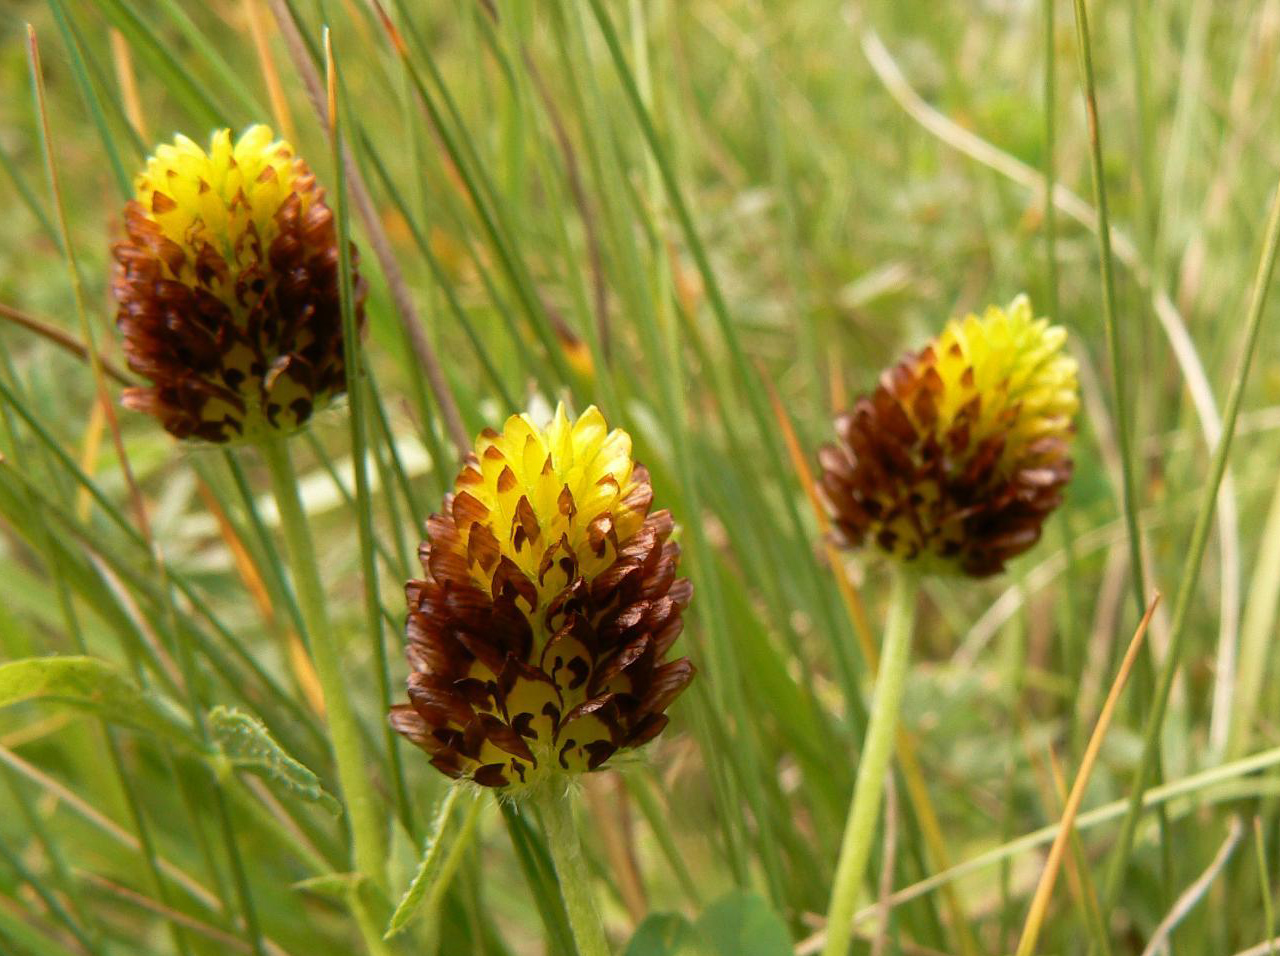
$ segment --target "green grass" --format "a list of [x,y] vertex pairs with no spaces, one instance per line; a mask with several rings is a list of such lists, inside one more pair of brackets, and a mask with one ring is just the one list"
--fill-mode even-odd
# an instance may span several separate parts
[[[764,383],[772,385],[810,465],[836,411],[948,318],[1026,292],[1070,332],[1085,392],[1068,500],[1038,546],[994,582],[930,579],[923,586],[902,713],[945,844],[942,863],[898,758],[893,837],[874,837],[852,952],[1004,954],[1016,946],[1065,795],[1149,592],[1167,596],[1102,747],[1039,937],[1038,952],[1140,954],[1159,927],[1174,953],[1243,953],[1273,932],[1280,833],[1280,656],[1274,652],[1280,579],[1280,360],[1271,272],[1277,244],[1276,16],[1272,0],[1089,3],[1087,48],[1071,3],[767,4],[726,0],[438,4],[357,0],[16,0],[0,20],[0,660],[90,655],[148,695],[76,709],[0,689],[0,954],[573,954],[573,935],[538,814],[452,793],[419,751],[388,732],[383,714],[402,695],[402,594],[417,543],[474,434],[518,410],[593,403],[633,435],[661,506],[675,513],[695,596],[680,645],[701,672],[661,738],[637,758],[586,780],[577,815],[590,886],[616,953],[816,953],[868,713],[870,670]],[[368,328],[348,399],[289,445],[355,730],[374,812],[333,814],[343,790],[302,647],[318,598],[296,593],[265,461],[255,451],[178,447],[148,419],[120,407],[111,369],[124,366],[107,285],[129,177],[159,139],[286,122],[356,246],[369,284]],[[889,600],[889,574],[871,554],[847,558],[877,641]],[[35,107],[25,23],[39,38],[47,129]],[[250,34],[250,8],[265,18],[277,103]],[[413,882],[422,909],[384,942],[394,908]],[[878,901],[885,845],[895,845],[887,901]],[[348,847],[351,822],[364,832],[357,880]],[[326,80],[332,78],[339,138],[330,137]],[[228,731],[219,704],[253,718]],[[65,346],[93,341],[100,367]],[[120,70],[133,70],[139,102],[125,96]],[[107,392],[120,436],[96,402]]]

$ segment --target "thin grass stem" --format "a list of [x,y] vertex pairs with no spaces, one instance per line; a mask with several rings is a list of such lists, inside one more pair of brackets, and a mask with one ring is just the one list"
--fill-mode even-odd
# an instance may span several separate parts
[[[368,444],[365,380],[360,334],[355,315],[352,250],[344,153],[344,111],[339,111],[339,77],[332,44],[332,33],[326,29],[324,41],[328,104],[328,128],[335,181],[335,212],[339,251],[339,288],[342,319],[347,399],[349,406],[350,440],[365,609],[365,626],[371,646],[381,710],[391,706],[390,673],[386,642],[384,638],[374,545],[372,505],[366,448]],[[384,740],[392,773],[394,793],[402,800],[407,791],[398,751],[398,737],[387,722],[383,721]],[[376,885],[385,890],[385,869],[381,867],[370,874]]]
[[1143,748],[1130,793],[1128,809],[1111,857],[1104,886],[1103,908],[1104,920],[1115,905],[1124,882],[1124,873],[1133,844],[1149,778],[1158,758],[1162,727],[1170,693],[1179,668],[1193,601],[1200,587],[1200,570],[1212,527],[1219,488],[1226,471],[1240,408],[1256,349],[1266,304],[1280,246],[1280,189],[1279,185],[1273,194],[1264,237],[1262,253],[1249,295],[1242,354],[1230,385],[1224,411],[1221,437],[1214,450],[1208,477],[1201,490],[1201,497],[1176,595],[1165,657],[1143,729]]
[[1052,895],[1058,873],[1065,857],[1087,786],[1120,697],[1135,663],[1153,613],[1159,601],[1158,593],[1146,610],[1129,645],[1098,718],[1063,810],[1056,837],[1048,855],[1029,908],[1015,956],[1033,956]]
[[1075,0],[1078,49],[1089,133],[1091,167],[1098,218],[1097,234],[1099,263],[1102,277],[1102,307],[1115,407],[1114,416],[1122,475],[1122,502],[1127,529],[1134,601],[1139,615],[1144,612],[1147,598],[1146,574],[1138,514],[1139,503],[1133,447],[1133,410],[1119,326],[1116,319],[1116,299],[1109,212],[1087,8],[1085,0]]
[[1260,817],[1254,816],[1253,825],[1260,892],[1262,903],[1265,938],[1268,942],[1267,950],[1268,956],[1275,956],[1274,938],[1275,934],[1275,917],[1269,865],[1267,855]]

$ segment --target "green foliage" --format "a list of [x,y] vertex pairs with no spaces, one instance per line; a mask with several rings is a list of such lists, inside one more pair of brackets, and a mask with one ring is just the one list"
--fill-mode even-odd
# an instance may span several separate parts
[[755,894],[737,891],[711,903],[698,919],[695,929],[707,942],[711,952],[717,956],[785,956],[792,950],[789,934],[785,925],[764,899]]
[[230,767],[259,775],[287,794],[318,805],[336,816],[342,813],[341,803],[323,789],[317,775],[285,752],[262,723],[251,715],[218,705],[208,715],[210,731],[218,751]]
[[666,913],[655,913],[646,917],[636,930],[625,951],[625,956],[679,956],[682,952],[688,954],[697,947],[694,927],[686,918],[678,914]]
[[[835,414],[950,317],[1026,291],[1070,333],[1085,389],[1067,501],[1035,549],[996,581],[925,581],[902,717],[921,769],[918,781],[897,768],[860,893],[855,956],[877,946],[880,876],[893,891],[882,952],[988,954],[1012,951],[1060,809],[1048,749],[1069,784],[1137,615],[1141,580],[1170,598],[1106,737],[1039,950],[1081,956],[1105,924],[1113,956],[1138,956],[1170,913],[1173,952],[1240,954],[1271,933],[1280,829],[1280,659],[1274,641],[1280,585],[1280,342],[1265,253],[1266,213],[1277,181],[1273,0],[1090,3],[1088,72],[1068,2],[862,4],[836,0],[568,0],[447,4],[321,0],[15,0],[0,24],[0,570],[0,845],[0,953],[215,956],[228,952],[575,956],[568,917],[538,816],[518,804],[471,799],[386,726],[386,708],[403,698],[403,581],[420,573],[414,551],[472,436],[518,410],[593,404],[632,434],[661,506],[672,509],[695,595],[679,645],[700,671],[662,736],[635,761],[585,781],[580,836],[610,939],[625,956],[779,956],[809,936],[826,903],[866,722],[870,675],[835,571],[849,571],[878,643],[889,590],[883,567],[861,552],[834,569],[769,396],[773,388],[810,470]],[[251,450],[177,447],[106,382],[114,416],[101,415],[93,373],[73,352],[87,334],[113,368],[128,366],[112,321],[111,253],[131,175],[156,141],[258,122],[284,129],[326,188],[369,284],[368,325],[348,407],[328,411],[290,448],[321,595],[300,594],[262,458]],[[387,845],[385,886],[353,873],[351,819],[310,650],[321,604],[359,739],[344,741],[373,803],[365,846]],[[1185,905],[1237,816],[1258,819],[1255,853],[1238,851]],[[49,137],[31,97],[26,21],[40,42]],[[328,138],[323,29],[332,37],[341,145]],[[920,814],[920,790],[938,819],[944,863]],[[1080,891],[1115,902],[1100,925]],[[1046,167],[1058,180],[1056,216],[1044,207]],[[1087,79],[1096,98],[1097,148],[1084,105]]]
[[[463,792],[463,788],[455,786],[449,790],[436,812],[432,829],[427,838],[419,866],[393,913],[385,936],[389,938],[402,931],[411,919],[425,906],[430,910],[437,903],[447,884],[446,861],[451,855],[446,837],[454,807]],[[472,803],[479,799],[477,794],[471,794]]]
[[23,659],[0,664],[0,709],[33,702],[71,707],[93,714],[110,723],[131,728],[197,750],[199,746],[187,718],[175,704],[157,694],[142,690],[111,664],[90,657],[67,656]]
[[787,927],[763,898],[753,893],[735,891],[711,903],[693,924],[679,914],[663,913],[651,914],[636,930],[625,951],[625,956],[788,956],[793,950]]

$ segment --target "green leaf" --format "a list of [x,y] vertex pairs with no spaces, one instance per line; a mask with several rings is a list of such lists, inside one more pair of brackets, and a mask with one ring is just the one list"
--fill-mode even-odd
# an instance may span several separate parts
[[422,849],[419,843],[407,830],[399,819],[393,818],[388,839],[387,863],[389,883],[391,887],[408,886],[415,877],[420,866]]
[[710,905],[703,913],[697,923],[698,934],[708,943],[716,956],[792,956],[792,946],[786,926],[765,900],[757,895],[742,891],[733,891]]
[[309,802],[316,803],[335,816],[341,815],[342,807],[338,800],[324,790],[316,774],[285,752],[258,719],[235,709],[218,706],[209,712],[209,726],[217,747],[232,767],[256,774],[290,794]]
[[463,792],[461,788],[456,786],[451,788],[442,801],[436,813],[432,829],[425,842],[423,855],[416,874],[392,915],[384,939],[390,938],[402,930],[428,898],[434,899],[438,894],[437,887],[447,872],[444,862],[445,836],[454,806]]
[[31,702],[59,704],[88,711],[109,722],[160,736],[194,750],[202,750],[184,714],[173,703],[153,692],[141,689],[109,662],[82,656],[58,656],[21,659],[0,665],[0,708]]
[[786,926],[765,900],[756,894],[734,891],[712,903],[693,925],[681,914],[655,913],[647,917],[637,929],[624,952],[624,956],[791,956],[792,946]]
[[361,881],[360,875],[355,873],[335,873],[322,874],[293,883],[292,888],[297,891],[310,893],[344,903],[348,903],[357,889]]
[[624,956],[693,956],[697,942],[695,928],[683,915],[672,913],[656,913],[648,916],[636,930],[625,951]]

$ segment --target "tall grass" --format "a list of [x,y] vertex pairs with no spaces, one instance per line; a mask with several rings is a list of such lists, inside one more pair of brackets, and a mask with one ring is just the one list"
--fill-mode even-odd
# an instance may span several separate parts
[[[878,822],[855,912],[853,952],[998,954],[1012,951],[1142,953],[1154,936],[1179,953],[1254,952],[1274,929],[1280,752],[1276,625],[1280,369],[1270,288],[1279,235],[1275,2],[903,4],[555,0],[540,4],[428,4],[367,0],[15,0],[0,23],[0,676],[0,954],[575,954],[544,824],[529,808],[459,793],[384,722],[404,682],[402,583],[417,573],[414,549],[474,434],[519,410],[595,404],[632,434],[661,506],[674,511],[695,596],[681,645],[701,672],[660,739],[637,759],[585,779],[577,821],[589,886],[616,953],[818,953],[891,587],[881,561],[829,548],[811,501],[813,457],[831,422],[903,349],[917,347],[948,318],[1024,290],[1070,332],[1086,391],[1067,502],[1042,542],[993,583],[931,578],[923,586],[895,753],[895,811]],[[123,360],[106,288],[130,178],[156,140],[262,121],[287,131],[322,183],[370,283],[367,335],[351,355],[348,399],[290,446],[297,485],[253,451],[180,446],[118,401]],[[1156,588],[1168,596],[1099,746],[1085,750],[1140,615]],[[321,686],[340,679],[351,701],[350,739],[335,741]],[[322,604],[332,633],[333,661],[307,654]],[[291,560],[304,531],[314,544],[315,578]],[[41,673],[55,694],[13,662],[56,657]],[[1058,890],[1033,898],[1050,851]],[[1065,806],[1075,818],[1054,848]]]

